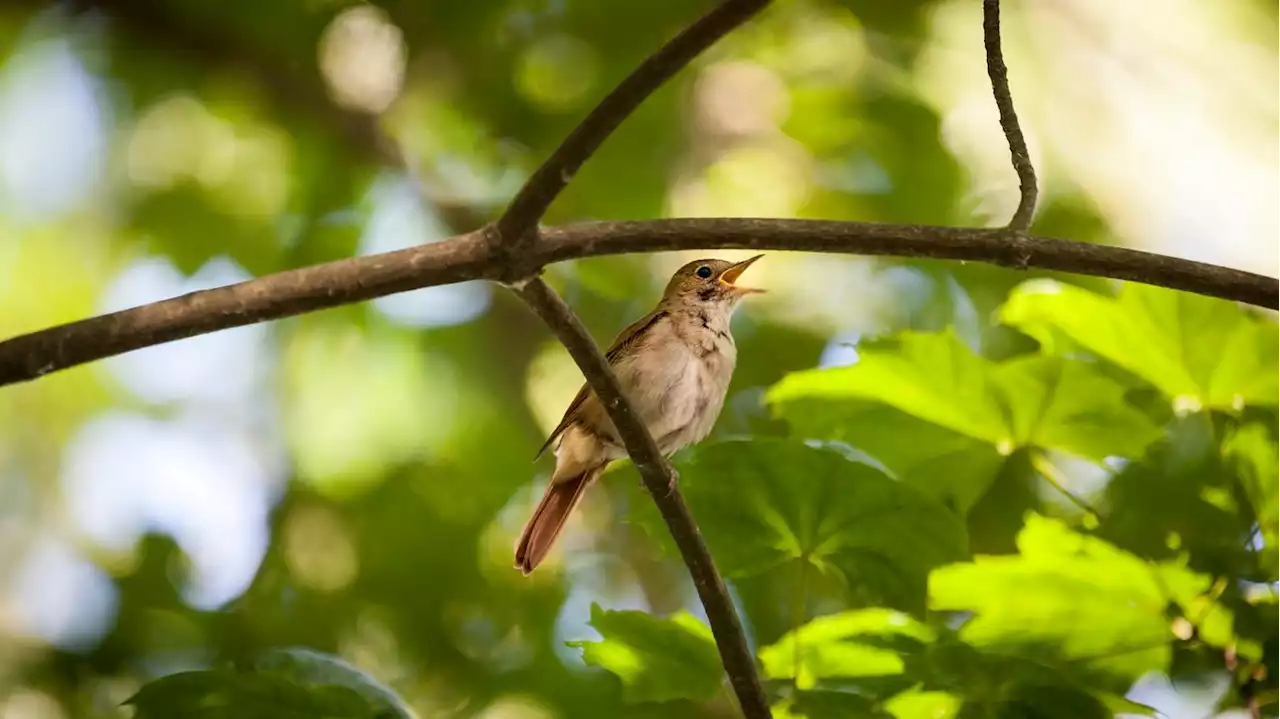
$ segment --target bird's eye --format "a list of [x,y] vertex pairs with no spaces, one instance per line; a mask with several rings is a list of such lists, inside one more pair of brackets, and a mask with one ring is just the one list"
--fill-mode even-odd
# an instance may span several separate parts
[[712,277],[713,273],[712,269],[708,266],[705,265],[698,268],[695,273],[699,277],[705,279]]

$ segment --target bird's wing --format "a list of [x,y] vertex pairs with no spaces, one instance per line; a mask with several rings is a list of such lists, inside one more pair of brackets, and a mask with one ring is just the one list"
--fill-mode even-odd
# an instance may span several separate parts
[[[669,313],[664,310],[657,310],[641,318],[627,327],[614,339],[605,355],[606,360],[612,367],[625,349],[632,346]],[[580,410],[590,391],[589,385],[584,384],[568,407],[562,419],[539,450],[534,459],[538,459],[567,428],[577,420]]]

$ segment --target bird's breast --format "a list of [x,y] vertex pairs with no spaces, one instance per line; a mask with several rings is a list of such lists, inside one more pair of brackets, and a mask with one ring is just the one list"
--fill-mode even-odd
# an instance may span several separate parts
[[702,327],[678,326],[663,327],[633,364],[621,370],[638,412],[664,453],[669,454],[706,437],[720,413],[736,359],[736,349],[730,334]]

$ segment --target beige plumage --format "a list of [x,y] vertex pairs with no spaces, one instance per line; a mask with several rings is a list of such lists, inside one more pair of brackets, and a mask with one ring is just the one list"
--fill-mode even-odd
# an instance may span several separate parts
[[[742,262],[708,259],[690,262],[675,272],[655,310],[624,329],[607,350],[606,357],[636,411],[665,456],[707,437],[720,413],[736,360],[736,348],[729,328],[732,314],[742,296],[759,290],[737,286],[734,282],[759,255]],[[540,451],[539,456],[558,439],[556,466],[544,496],[525,527],[515,552],[515,564],[526,574],[532,572],[545,557],[586,488],[601,475],[609,463],[627,455],[613,425],[594,392],[584,385]]]

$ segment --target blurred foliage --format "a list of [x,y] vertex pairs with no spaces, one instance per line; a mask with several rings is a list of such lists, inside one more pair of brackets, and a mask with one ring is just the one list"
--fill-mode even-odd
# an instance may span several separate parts
[[[545,566],[527,579],[510,567],[512,544],[549,471],[528,461],[582,379],[539,322],[500,288],[468,283],[172,343],[0,391],[0,717],[260,716],[551,718],[736,716],[736,710],[692,586],[651,503],[624,462],[591,491]],[[714,437],[676,457],[684,493],[739,607],[778,718],[1106,717],[1208,692],[1213,709],[1277,706],[1277,326],[1274,314],[1138,285],[957,263],[773,253],[751,271],[770,292],[746,304],[734,321],[740,361]],[[523,179],[602,95],[711,2],[229,0],[15,0],[0,4],[0,337],[267,273],[440,239],[495,217]],[[976,3],[959,0],[777,2],[653,95],[580,171],[545,221],[696,215],[765,215],[975,225],[991,222],[990,196],[980,158],[1011,174],[983,76],[949,68],[955,87],[977,87],[990,119],[953,105],[929,85],[931,55],[956,31],[981,65]],[[1019,45],[1076,42],[1081,56],[1057,61],[1078,75],[1137,73],[1180,63],[1176,31],[1154,46],[1133,29],[1149,20],[1138,10],[1096,27],[1085,0],[1041,6],[1005,3],[1011,77],[1044,184],[1035,232],[1080,241],[1151,245],[1149,226],[1179,254],[1186,196],[1171,196],[1150,216],[1119,215],[1131,183],[1071,172],[1076,163],[1130,162],[1089,148],[1055,149],[1073,125],[1112,135],[1095,96],[1059,91],[1049,70],[1019,55]],[[556,264],[547,274],[602,340],[648,309],[669,271],[691,257],[612,257]],[[1274,2],[1163,3],[1154,14],[1246,44],[1276,14]],[[1209,138],[1247,136],[1246,124],[1213,126],[1141,97],[1155,115],[1125,117],[1133,127],[1184,123]],[[1195,236],[1202,257],[1238,227],[1272,242],[1243,199],[1225,235]],[[1050,123],[1032,91],[1044,86],[1079,114]],[[970,124],[992,133],[986,156],[964,143]],[[1123,58],[1095,54],[1111,35],[1126,37]],[[1212,65],[1214,87],[1242,79]],[[1275,59],[1275,37],[1251,49]]]

